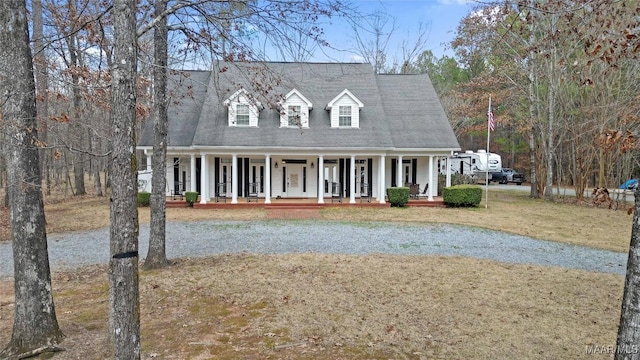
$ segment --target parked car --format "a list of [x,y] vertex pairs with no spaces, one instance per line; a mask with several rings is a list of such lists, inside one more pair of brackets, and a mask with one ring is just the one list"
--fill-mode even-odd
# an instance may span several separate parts
[[501,172],[491,172],[491,181],[495,181],[501,183],[499,184],[515,183],[520,186],[525,180],[524,175],[511,168],[502,168]]
[[636,179],[631,179],[627,181],[619,186],[619,189],[632,190],[633,190],[637,189],[638,185],[638,180]]

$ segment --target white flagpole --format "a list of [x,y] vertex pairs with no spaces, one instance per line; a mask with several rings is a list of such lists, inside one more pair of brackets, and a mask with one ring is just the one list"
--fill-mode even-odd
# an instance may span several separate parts
[[489,104],[487,116],[487,133],[486,156],[486,167],[485,192],[486,197],[485,202],[485,208],[488,208],[488,196],[489,174],[489,151],[491,124],[490,125],[491,119],[491,114],[492,110],[491,105],[491,93],[489,99]]

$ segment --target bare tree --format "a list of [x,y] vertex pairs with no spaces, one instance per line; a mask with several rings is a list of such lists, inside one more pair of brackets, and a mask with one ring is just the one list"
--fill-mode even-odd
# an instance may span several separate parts
[[0,358],[24,358],[47,352],[60,350],[58,344],[64,336],[58,326],[52,292],[45,225],[45,219],[38,149],[35,91],[32,56],[29,42],[26,0],[0,1],[0,89],[2,93],[1,110],[7,135],[4,143],[8,169],[8,182],[14,266],[15,311],[11,342],[0,354]]
[[166,197],[165,193],[166,183],[166,162],[168,124],[167,101],[167,60],[168,56],[167,49],[167,18],[162,16],[167,9],[167,0],[156,0],[154,15],[162,19],[154,24],[154,66],[153,70],[154,84],[154,100],[153,104],[154,122],[154,143],[152,159],[152,187],[151,204],[150,235],[148,252],[144,265],[145,269],[160,268],[166,266],[168,262],[166,256]]
[[111,69],[112,87],[112,144],[110,180],[111,185],[110,228],[110,262],[109,266],[110,306],[109,326],[115,359],[140,359],[140,318],[138,272],[138,216],[136,195],[137,191],[137,171],[135,167],[135,138],[137,55],[136,32],[136,0],[115,0],[113,4],[114,37],[113,60]]
[[411,65],[416,62],[419,56],[424,52],[430,31],[430,25],[422,22],[418,24],[418,28],[415,32],[415,40],[411,42],[412,41],[406,40],[410,38],[408,33],[406,39],[402,41],[400,48],[402,57],[399,62],[401,64],[398,72],[403,74],[412,73],[416,73],[417,69]]
[[387,49],[391,36],[398,28],[394,18],[385,13],[379,11],[363,18],[365,23],[353,26],[354,35],[356,44],[356,49],[359,55],[367,62],[371,64],[374,68],[375,73],[381,73],[385,71],[387,59]]
[[316,25],[312,23],[304,23],[302,24],[295,24],[295,26],[284,28],[282,30],[282,35],[279,42],[271,45],[276,49],[283,61],[288,61],[301,62],[308,61],[318,47],[318,43],[308,35],[313,33],[313,29]]

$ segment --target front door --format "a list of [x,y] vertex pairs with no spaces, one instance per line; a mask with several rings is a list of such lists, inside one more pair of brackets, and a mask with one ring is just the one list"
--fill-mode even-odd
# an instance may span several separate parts
[[303,165],[299,164],[286,164],[286,187],[287,197],[301,197],[304,195],[303,182],[304,181],[303,174]]

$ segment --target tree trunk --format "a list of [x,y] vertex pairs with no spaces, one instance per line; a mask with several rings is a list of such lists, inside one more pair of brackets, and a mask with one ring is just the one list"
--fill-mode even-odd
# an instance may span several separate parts
[[[533,67],[530,63],[529,81],[530,79],[529,88],[529,117],[530,121],[529,140],[529,147],[530,155],[529,159],[530,163],[530,180],[531,184],[530,189],[530,197],[535,198],[539,198],[540,196],[538,190],[538,180],[536,154],[535,135],[536,127],[535,120],[536,116],[534,103],[536,99],[534,91],[534,83],[535,77]],[[533,64],[533,61],[529,62]]]
[[110,234],[110,269],[109,274],[110,292],[109,296],[110,304],[109,328],[115,359],[131,360],[140,358],[140,317],[138,271],[138,234],[137,187],[137,173],[134,148],[136,105],[137,44],[136,39],[136,0],[115,0],[113,4],[114,42],[113,65],[111,69],[112,81],[112,150],[110,175],[111,179]]
[[[69,67],[72,68],[71,76],[72,82],[73,116],[70,123],[70,128],[69,139],[72,149],[73,168],[75,189],[75,195],[86,195],[86,190],[84,178],[85,169],[84,162],[84,153],[80,150],[84,148],[84,138],[81,123],[83,117],[81,93],[78,71],[81,67],[79,62],[80,58],[77,50],[76,41],[76,34],[70,34],[66,37],[68,46],[70,61]],[[72,6],[73,2],[70,1],[68,6]]]
[[[90,169],[92,173],[94,186],[95,195],[98,197],[104,196],[102,189],[102,184],[100,174],[100,165],[102,161],[98,158],[92,156],[90,160]],[[99,139],[95,132],[90,132],[87,136],[90,140],[89,146],[92,152],[97,152],[101,148]]]
[[33,24],[34,32],[33,37],[35,53],[34,56],[36,73],[35,74],[37,90],[37,97],[36,101],[38,125],[38,130],[40,142],[40,151],[41,175],[46,174],[47,193],[50,193],[50,180],[48,174],[48,153],[46,147],[47,143],[48,121],[48,71],[44,49],[43,18],[42,0],[32,0],[33,16]]
[[29,43],[26,1],[0,1],[0,89],[4,97],[1,110],[8,135],[4,143],[8,172],[8,184],[14,266],[15,309],[12,337],[9,344],[0,354],[0,358],[21,358],[21,354],[32,352],[56,351],[63,335],[58,325],[51,289],[51,280],[47,244],[39,158],[36,145],[37,133],[35,87],[31,49]]
[[[155,65],[153,69],[154,79],[154,146],[152,158],[152,185],[151,206],[150,233],[148,253],[144,265],[145,269],[165,267],[168,262],[166,256],[166,166],[166,149],[168,120],[166,96],[167,80],[167,20],[164,16],[161,21],[157,22],[154,28],[154,51]],[[160,17],[166,11],[167,0],[157,0],[155,4],[155,16]]]
[[640,288],[640,190],[635,190],[635,206],[632,226],[632,230],[623,297],[617,339],[617,344],[615,356],[616,360],[640,359],[640,296],[637,295]]
[[[536,79],[535,70],[535,52],[532,50],[528,52],[529,58],[527,62],[529,71],[528,74],[529,84],[528,88],[529,110],[529,119],[530,123],[529,138],[529,145],[530,178],[531,185],[530,188],[530,197],[535,198],[539,198],[540,196],[538,189],[538,175],[537,171],[535,134],[536,128],[536,115],[535,106],[536,102],[535,83]],[[535,22],[531,21],[529,25],[529,44],[532,49],[535,42]],[[534,7],[532,6],[529,11],[533,11]]]
[[[548,117],[548,122],[545,134],[544,133],[545,139],[544,143],[546,174],[544,192],[544,198],[547,200],[553,200],[553,186],[555,151],[556,100],[557,92],[557,78],[556,74],[557,64],[557,52],[555,40],[552,45],[551,54],[551,58],[548,62],[549,76],[548,75],[549,85],[549,92],[547,101],[548,107],[547,111]],[[555,29],[555,19],[552,15],[552,34]]]

